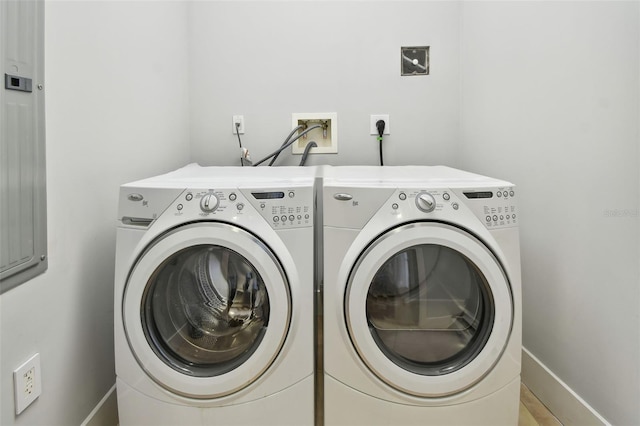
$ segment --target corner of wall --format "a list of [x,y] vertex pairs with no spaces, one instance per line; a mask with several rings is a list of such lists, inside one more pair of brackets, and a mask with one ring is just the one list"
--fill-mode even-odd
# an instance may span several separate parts
[[117,408],[116,385],[114,384],[87,417],[82,423],[81,426],[119,425]]
[[522,353],[522,381],[531,391],[558,419],[564,425],[610,425],[610,423],[603,417],[539,360],[524,347]]

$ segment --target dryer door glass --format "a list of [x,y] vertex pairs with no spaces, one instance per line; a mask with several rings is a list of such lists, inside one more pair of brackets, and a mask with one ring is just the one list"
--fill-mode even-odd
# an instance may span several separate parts
[[150,277],[142,300],[141,313],[144,332],[153,349],[162,360],[174,369],[191,376],[208,377],[227,373],[246,361],[260,344],[269,322],[269,299],[262,277],[248,260],[234,251],[218,245],[196,245],[178,251],[165,260]]
[[493,326],[495,309],[491,290],[486,278],[468,257],[452,248],[435,244],[420,244],[405,249],[390,257],[375,274],[369,288],[366,301],[366,314],[370,332],[381,351],[398,366],[413,373],[431,376],[446,374],[460,369],[473,360],[486,344]]

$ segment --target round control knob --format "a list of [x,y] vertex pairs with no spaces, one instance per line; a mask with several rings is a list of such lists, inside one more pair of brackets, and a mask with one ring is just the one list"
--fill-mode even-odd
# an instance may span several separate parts
[[436,202],[433,196],[427,192],[422,192],[417,195],[416,200],[416,205],[418,209],[424,212],[430,212],[434,210],[436,206]]
[[201,210],[205,212],[212,212],[218,208],[219,202],[218,198],[212,193],[208,193],[202,197],[200,204]]

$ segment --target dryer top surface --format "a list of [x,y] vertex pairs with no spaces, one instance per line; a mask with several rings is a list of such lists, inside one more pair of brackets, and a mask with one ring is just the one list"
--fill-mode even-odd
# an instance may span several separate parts
[[358,187],[365,186],[384,187],[407,186],[423,187],[427,186],[436,187],[463,188],[474,188],[514,186],[509,182],[445,166],[345,166],[341,167],[328,167],[323,170],[324,186]]

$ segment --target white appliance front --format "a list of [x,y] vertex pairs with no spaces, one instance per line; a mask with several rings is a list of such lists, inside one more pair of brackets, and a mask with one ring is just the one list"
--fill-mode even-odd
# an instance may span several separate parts
[[[441,167],[375,168],[353,168],[328,170],[324,183],[324,362],[325,424],[517,424],[520,362],[520,290],[518,237],[514,198],[502,194],[514,190],[511,184]],[[487,221],[484,207],[491,209],[494,204],[502,214],[502,219]]]
[[121,189],[116,265],[115,327],[117,384],[120,424],[275,424],[312,424],[314,420],[313,333],[313,207],[315,170],[299,168],[205,168],[192,165],[169,174],[125,185]]

